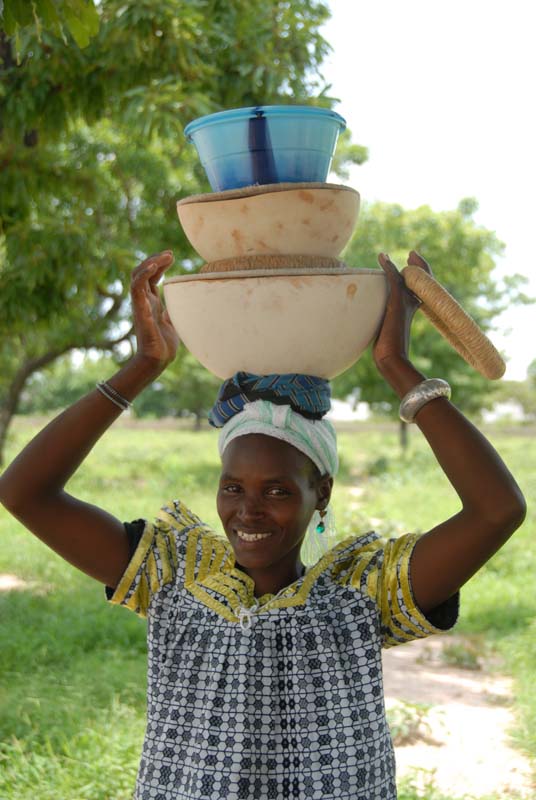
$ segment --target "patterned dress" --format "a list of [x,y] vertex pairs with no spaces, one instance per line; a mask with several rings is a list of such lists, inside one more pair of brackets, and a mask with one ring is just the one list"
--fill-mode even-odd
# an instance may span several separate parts
[[115,592],[107,589],[108,599],[148,618],[148,697],[147,726],[134,800],[358,800],[393,800],[396,796],[394,754],[384,706],[380,649],[451,628],[457,619],[458,595],[425,617],[413,603],[409,577],[409,560],[418,535],[407,535],[386,542],[373,533],[345,540],[330,551],[301,578],[277,594],[255,598],[253,580],[235,565],[234,553],[227,539],[211,530],[178,500],[163,509],[154,525],[140,521],[127,527],[137,548]]

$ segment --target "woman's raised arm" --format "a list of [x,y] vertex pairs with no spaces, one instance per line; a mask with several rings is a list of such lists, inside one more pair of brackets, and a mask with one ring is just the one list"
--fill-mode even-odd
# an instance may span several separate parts
[[[121,409],[99,391],[95,389],[57,417],[31,441],[0,477],[0,502],[31,531],[70,563],[108,586],[115,587],[129,561],[128,541],[122,523],[106,511],[75,498],[64,491],[64,486],[102,435],[121,413]],[[137,340],[137,354],[107,382],[119,395],[131,401],[160,374],[175,356],[178,345],[178,338],[161,303],[157,283],[174,259],[171,252],[165,251],[146,260],[135,269],[132,276],[131,289],[134,322]]]
[[[422,536],[415,547],[410,566],[412,586],[417,605],[425,612],[433,609],[453,595],[504,543],[523,521],[526,511],[524,498],[515,480],[498,454],[485,437],[444,397],[438,397],[425,404],[416,414],[415,421],[430,445],[439,463],[460,499],[462,507],[460,511]],[[390,292],[385,317],[373,349],[376,367],[400,398],[424,380],[425,376],[418,372],[408,359],[409,329],[419,301],[406,289],[402,276],[386,255],[380,255],[379,260],[389,282]],[[407,262],[430,272],[428,264],[413,251]],[[427,490],[422,485],[422,504],[427,504]]]

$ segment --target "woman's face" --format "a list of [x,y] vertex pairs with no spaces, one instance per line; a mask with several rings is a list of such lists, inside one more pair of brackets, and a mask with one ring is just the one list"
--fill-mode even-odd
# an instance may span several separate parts
[[222,458],[222,471],[217,498],[217,508],[227,536],[235,552],[237,563],[247,569],[284,569],[285,565],[296,563],[304,536],[313,512],[319,504],[323,507],[327,504],[324,497],[327,491],[328,502],[332,479],[319,479],[309,458],[288,443],[260,434],[250,434],[235,438],[227,447]]

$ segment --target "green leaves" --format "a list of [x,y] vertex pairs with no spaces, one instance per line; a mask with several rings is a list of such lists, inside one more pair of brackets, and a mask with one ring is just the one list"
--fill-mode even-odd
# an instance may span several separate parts
[[[89,43],[91,39],[97,35],[99,28],[99,17],[96,9],[93,4],[93,0],[69,0],[65,4],[64,11],[66,24],[77,45],[82,48],[86,47]],[[50,3],[52,0],[46,0]]]
[[2,12],[2,25],[7,34],[12,36],[16,31],[18,27],[29,25],[33,23],[32,4],[23,0],[4,0]]
[[349,167],[351,164],[358,165],[365,163],[368,158],[368,151],[366,147],[352,143],[350,130],[346,129],[340,134],[338,141],[335,155],[330,169],[342,179],[345,180],[349,178]]
[[9,36],[18,36],[21,30],[35,25],[39,37],[42,29],[48,30],[57,36],[64,36],[64,25],[72,36],[77,45],[82,48],[86,47],[97,34],[99,29],[99,16],[93,0],[4,0],[3,9],[0,5],[0,25]]
[[[328,15],[327,4],[313,0],[267,0],[261,4],[241,0],[6,0],[0,28],[0,299],[0,380],[6,388],[22,364],[66,347],[88,348],[117,338],[130,328],[128,298],[129,276],[136,263],[150,253],[171,247],[175,253],[175,271],[194,270],[201,264],[179,226],[174,205],[180,197],[209,190],[194,149],[184,141],[183,128],[191,119],[223,108],[282,102],[315,102],[331,106],[318,68],[328,47],[319,29]],[[338,164],[363,159],[345,138]],[[203,395],[205,378],[192,373],[192,396]],[[21,58],[17,64],[13,35],[18,35]]]
[[[494,279],[495,260],[502,252],[503,246],[494,233],[476,224],[472,216],[477,209],[476,201],[470,198],[461,200],[456,210],[436,213],[426,206],[411,210],[403,209],[400,205],[379,203],[363,207],[356,232],[344,255],[346,263],[358,267],[375,267],[379,252],[388,252],[400,269],[404,266],[410,249],[415,249],[429,262],[438,280],[476,321],[484,331],[491,331],[494,318],[509,305],[528,302],[522,291],[523,279],[517,275],[509,276],[499,284]],[[471,412],[480,409],[495,387],[465,362],[423,315],[418,313],[412,325],[412,358],[416,366],[426,374],[435,374],[447,379],[456,390],[455,403],[463,409]],[[355,391],[361,400],[369,401],[379,412],[395,413],[399,403],[377,372],[369,350],[356,365],[334,381],[334,396],[343,397]]]

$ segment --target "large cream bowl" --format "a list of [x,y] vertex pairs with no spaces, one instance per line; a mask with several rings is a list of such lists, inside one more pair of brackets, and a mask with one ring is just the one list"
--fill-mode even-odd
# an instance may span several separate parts
[[232,273],[209,273],[201,275],[184,275],[169,279],[164,284],[165,301],[174,326],[187,349],[210,371],[224,380],[241,370],[261,374],[296,372],[331,379],[355,363],[373,339],[380,325],[387,297],[387,283],[382,270],[341,268],[322,273],[305,270],[288,270],[284,272],[246,271]]
[[358,192],[348,187],[329,184],[287,184],[267,186],[255,186],[237,190],[188,197],[177,203],[177,212],[185,234],[196,251],[208,262],[248,255],[292,254],[338,257],[352,236],[359,212],[360,196]]

